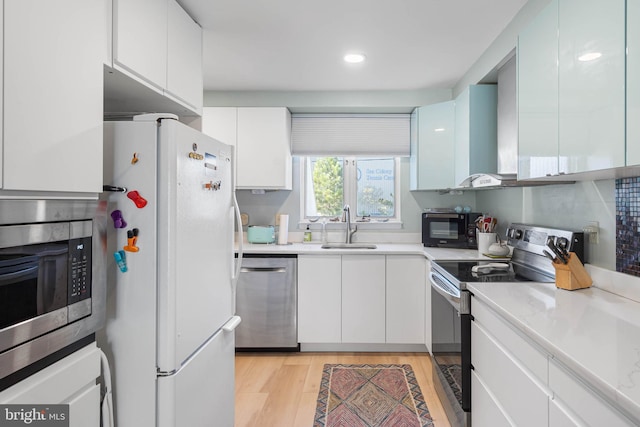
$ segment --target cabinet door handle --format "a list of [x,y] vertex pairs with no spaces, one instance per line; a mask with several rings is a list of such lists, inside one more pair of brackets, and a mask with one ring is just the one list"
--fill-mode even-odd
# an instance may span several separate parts
[[286,272],[286,268],[282,267],[242,267],[240,271],[243,272],[247,273],[252,272],[269,272],[280,273],[284,273]]

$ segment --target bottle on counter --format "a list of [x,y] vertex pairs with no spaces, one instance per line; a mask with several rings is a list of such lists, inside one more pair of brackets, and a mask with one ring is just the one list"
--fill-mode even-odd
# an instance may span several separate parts
[[322,244],[324,244],[328,243],[328,239],[326,227],[326,223],[327,219],[325,218],[324,217],[322,221],[321,240]]
[[304,233],[304,237],[303,241],[306,242],[311,242],[312,240],[312,234],[310,230],[310,226],[308,224]]

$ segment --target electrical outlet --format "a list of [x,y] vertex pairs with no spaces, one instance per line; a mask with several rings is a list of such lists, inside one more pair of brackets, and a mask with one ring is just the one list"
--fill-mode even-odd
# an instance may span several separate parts
[[599,244],[599,221],[590,221],[583,227],[583,231],[586,235],[588,244]]

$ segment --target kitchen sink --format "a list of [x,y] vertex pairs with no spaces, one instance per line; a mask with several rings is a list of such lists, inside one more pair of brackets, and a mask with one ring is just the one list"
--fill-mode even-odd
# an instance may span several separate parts
[[378,247],[374,244],[354,243],[326,243],[321,246],[322,249],[375,249]]

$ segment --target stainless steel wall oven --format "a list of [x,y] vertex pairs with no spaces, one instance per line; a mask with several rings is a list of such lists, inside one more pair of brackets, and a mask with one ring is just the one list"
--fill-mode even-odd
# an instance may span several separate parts
[[5,388],[93,340],[93,333],[103,325],[105,297],[105,242],[104,237],[106,218],[100,203],[96,201],[42,200],[2,200],[0,204],[0,390]]

